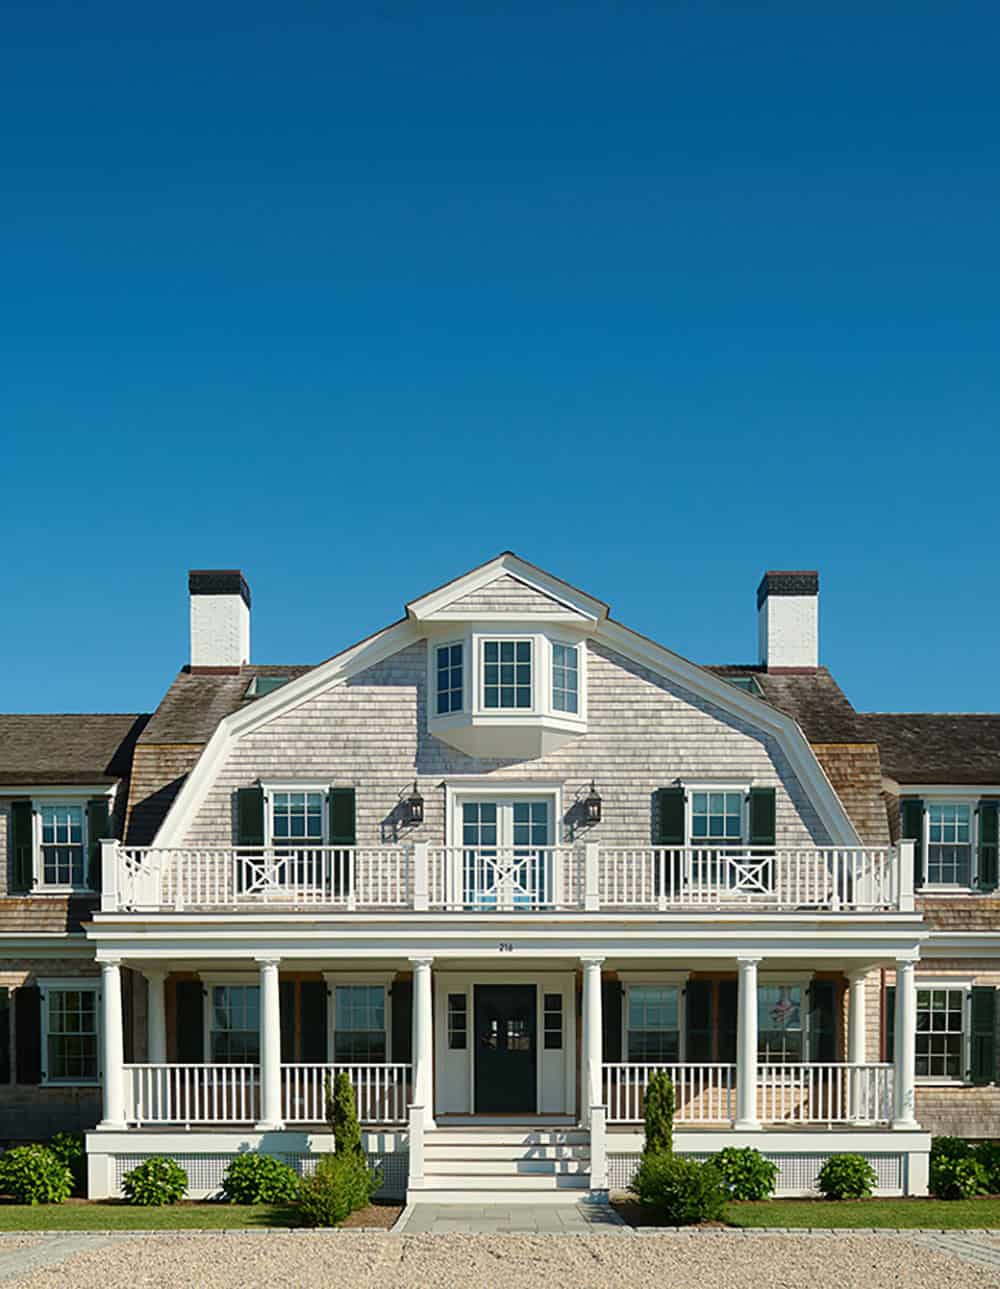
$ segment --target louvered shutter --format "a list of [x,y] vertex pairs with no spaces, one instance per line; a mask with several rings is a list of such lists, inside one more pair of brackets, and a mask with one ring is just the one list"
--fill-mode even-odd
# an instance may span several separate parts
[[393,1062],[410,1063],[412,1058],[412,980],[396,980],[391,987],[391,1056]]
[[971,1027],[970,1076],[972,1084],[981,1085],[992,1083],[997,1077],[996,1042],[996,989],[976,986],[971,989]]
[[[300,986],[300,1061],[321,1064],[327,1062],[327,987],[325,981],[301,981]],[[395,991],[393,992],[393,1004],[395,1009]]]
[[204,1061],[204,995],[201,981],[177,981],[175,985],[175,1010],[177,1061],[183,1064],[198,1064]]
[[265,845],[264,800],[263,788],[258,786],[237,789],[237,844],[242,847],[261,847]]
[[10,1081],[11,1070],[10,1051],[10,990],[6,987],[0,987],[0,1085],[7,1085]]
[[658,827],[657,844],[665,847],[683,846],[685,842],[685,789],[679,786],[660,787],[658,794]]
[[13,801],[10,810],[12,877],[12,890],[21,892],[30,890],[33,884],[33,811],[31,801]]
[[622,1034],[623,988],[619,981],[605,980],[602,984],[602,1039],[603,1061],[607,1063],[617,1063],[623,1061]]
[[883,1030],[885,1038],[885,1060],[890,1063],[894,1062],[895,1036],[895,1018],[896,1010],[895,1005],[896,989],[894,985],[885,987],[884,996],[884,1005],[885,1011],[883,1019]]
[[979,886],[981,890],[990,891],[997,889],[998,883],[998,842],[1000,842],[1000,802],[994,799],[984,799],[979,803],[978,820],[978,864]]
[[817,980],[812,982],[809,993],[809,1020],[810,1024],[809,1059],[815,1062],[829,1063],[837,1061],[836,1042],[836,989],[834,981],[824,980]]
[[924,802],[916,798],[905,798],[900,802],[900,833],[902,840],[914,840],[914,887],[922,887],[924,880],[923,830],[924,820]]
[[345,788],[331,788],[329,792],[329,845],[341,847],[353,847],[356,843],[356,803],[355,790],[352,786]]
[[35,1086],[41,1082],[42,1065],[41,1056],[41,990],[35,986],[22,986],[15,990],[16,1083]]
[[734,1064],[737,1059],[738,991],[738,981],[730,979],[718,982],[717,994],[718,1062]]
[[689,980],[685,989],[685,1063],[712,1063],[712,1012],[713,982],[709,980]]
[[296,1063],[295,1047],[295,982],[290,980],[279,981],[280,1037],[281,1063]]
[[101,862],[101,839],[110,836],[109,819],[109,802],[107,796],[88,800],[87,809],[88,860],[87,883],[91,890],[100,891],[102,885]]
[[752,787],[749,793],[749,844],[753,846],[773,846],[776,841],[776,790],[772,787]]

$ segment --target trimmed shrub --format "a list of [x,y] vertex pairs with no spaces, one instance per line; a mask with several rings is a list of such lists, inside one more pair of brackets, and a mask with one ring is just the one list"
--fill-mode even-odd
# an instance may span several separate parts
[[331,1087],[327,1074],[325,1087],[327,1119],[333,1135],[336,1153],[341,1155],[356,1154],[364,1157],[361,1130],[357,1114],[355,1090],[349,1076],[345,1071],[338,1071]]
[[666,1072],[660,1071],[651,1075],[646,1088],[644,1106],[644,1117],[645,1139],[644,1151],[655,1155],[672,1153],[673,1147],[672,1133],[675,1110],[675,1088]]
[[969,1142],[962,1138],[951,1136],[937,1136],[932,1139],[930,1159],[932,1163],[942,1158],[957,1159],[965,1159],[970,1157],[974,1152]]
[[358,1174],[361,1166],[355,1155],[324,1154],[319,1160],[312,1175],[301,1179],[298,1188],[298,1201],[300,1216],[304,1225],[312,1227],[329,1227],[338,1225],[357,1207],[356,1200],[359,1190]]
[[984,1170],[987,1193],[994,1195],[1000,1194],[1000,1142],[982,1142],[974,1149],[974,1157]]
[[225,1172],[222,1185],[223,1193],[227,1201],[237,1204],[280,1203],[292,1202],[297,1198],[299,1178],[290,1165],[271,1156],[254,1151],[249,1151],[237,1155],[230,1162]]
[[819,1189],[826,1199],[859,1199],[871,1196],[878,1177],[871,1165],[859,1154],[845,1153],[831,1155],[822,1166],[817,1181]]
[[84,1135],[81,1133],[59,1132],[52,1137],[48,1144],[49,1151],[70,1169],[73,1179],[75,1193],[83,1196],[86,1192],[86,1160]]
[[188,1177],[184,1169],[171,1157],[155,1156],[147,1159],[123,1176],[122,1184],[126,1197],[131,1204],[146,1206],[160,1206],[177,1202],[182,1199],[187,1189]]
[[32,1205],[63,1202],[72,1192],[73,1178],[70,1168],[47,1147],[37,1144],[12,1147],[0,1157],[0,1191],[8,1195],[17,1202]]
[[681,1226],[720,1219],[728,1196],[722,1176],[711,1160],[701,1163],[693,1159],[664,1151],[657,1153],[646,1151],[643,1156],[631,1187],[641,1203],[651,1209],[666,1225]]
[[769,1198],[774,1192],[779,1172],[779,1166],[752,1147],[737,1148],[728,1146],[714,1156],[713,1162],[721,1175],[731,1197],[737,1200],[761,1200]]
[[964,1158],[941,1154],[930,1162],[929,1187],[932,1194],[938,1198],[947,1200],[972,1198],[977,1195],[988,1193],[987,1174],[982,1164],[970,1154]]

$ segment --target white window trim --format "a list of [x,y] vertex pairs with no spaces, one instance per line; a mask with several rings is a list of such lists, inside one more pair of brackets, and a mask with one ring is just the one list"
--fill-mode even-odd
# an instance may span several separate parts
[[[928,792],[923,798],[922,821],[922,871],[925,879],[918,889],[923,893],[963,893],[974,892],[979,889],[979,808],[980,795]],[[968,807],[970,811],[970,879],[969,884],[929,882],[927,876],[929,869],[930,823],[930,809],[932,805],[958,805]]]
[[[266,847],[279,846],[284,849],[296,846],[308,849],[309,846],[324,846],[328,845],[329,825],[329,800],[330,784],[314,782],[262,782],[261,786],[264,798],[265,843]],[[301,838],[303,839],[283,838],[275,840],[273,834],[272,797],[277,792],[317,793],[321,795],[321,839]]]
[[686,1060],[686,995],[689,972],[619,972],[619,982],[623,989],[621,1024],[621,1047],[623,1064],[645,1064],[645,1062],[631,1062],[629,1055],[629,1038],[630,992],[633,987],[676,987],[678,991],[678,1064],[683,1064]]
[[328,996],[326,1038],[328,1064],[335,1064],[336,995],[335,990],[338,985],[382,986],[384,995],[384,1006],[386,1049],[385,1064],[391,1064],[393,1060],[392,1043],[392,991],[395,980],[395,972],[368,972],[360,973],[338,972],[323,972],[323,978],[327,987]]
[[[701,850],[735,845],[744,847],[748,846],[749,818],[749,795],[751,784],[747,782],[714,782],[701,780],[697,782],[682,781],[681,785],[685,792],[685,833],[687,846]],[[740,819],[741,837],[736,843],[723,838],[693,838],[693,794],[698,793],[740,793]]]
[[[961,1053],[962,1075],[957,1078],[935,1075],[915,1076],[915,1082],[920,1086],[929,1087],[933,1086],[950,1087],[971,1086],[971,990],[976,982],[972,977],[947,978],[934,977],[929,979],[917,977],[915,981],[915,994],[922,990],[956,990],[962,992],[962,1036]],[[915,999],[914,1014],[917,1010]]]
[[[540,634],[518,630],[494,631],[472,632],[475,667],[472,711],[477,716],[514,718],[543,714],[550,705],[545,701],[543,693],[544,679],[539,672],[540,646]],[[531,704],[527,707],[487,707],[485,703],[485,673],[484,648],[487,643],[516,643],[527,642],[531,647]]]
[[[546,635],[548,662],[548,704],[554,717],[585,722],[587,718],[586,701],[587,688],[586,677],[586,661],[588,652],[584,640],[574,639],[556,634]],[[555,710],[552,684],[554,665],[554,654],[553,649],[556,645],[574,649],[577,657],[577,708],[575,712]]]
[[[93,893],[93,889],[86,881],[90,860],[89,851],[90,842],[87,803],[97,796],[107,796],[109,800],[109,816],[111,808],[111,794],[106,792],[99,793],[77,794],[62,793],[57,796],[32,797],[32,871],[33,877],[32,890],[47,894],[80,893]],[[84,880],[82,884],[46,883],[44,879],[44,867],[42,849],[42,822],[41,813],[43,807],[67,807],[79,807],[82,814],[82,855]]]
[[445,818],[446,827],[445,846],[461,846],[461,808],[465,801],[474,801],[548,799],[550,804],[553,839],[550,845],[559,846],[563,844],[563,782],[499,782],[491,779],[471,776],[467,782],[445,782],[446,801]]
[[[429,640],[429,658],[428,709],[433,720],[446,721],[451,718],[467,714],[469,710],[469,693],[470,671],[468,639],[462,635],[445,639],[433,638]],[[450,647],[461,646],[462,654],[462,701],[459,710],[443,713],[438,711],[437,669],[437,650]]]
[[245,1064],[241,1062],[215,1062],[212,1056],[212,1035],[215,1030],[213,1023],[214,1012],[211,993],[214,986],[235,986],[254,987],[258,989],[258,1011],[260,1006],[259,990],[260,984],[260,973],[242,972],[200,972],[199,976],[202,982],[204,999],[203,1006],[203,1051],[205,1064]]
[[[41,1085],[54,1087],[97,1086],[101,1085],[103,1072],[101,1067],[102,1045],[102,996],[100,979],[93,977],[76,977],[58,978],[42,978],[38,980],[41,1008],[40,1064],[42,1073]],[[49,991],[61,992],[67,990],[80,991],[87,990],[95,994],[95,1003],[97,1074],[93,1079],[74,1079],[50,1078],[48,1070],[49,1011]]]

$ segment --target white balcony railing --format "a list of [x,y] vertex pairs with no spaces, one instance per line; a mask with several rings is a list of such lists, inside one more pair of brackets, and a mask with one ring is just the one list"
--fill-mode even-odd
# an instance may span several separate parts
[[[125,1066],[126,1122],[138,1125],[253,1124],[261,1119],[261,1076],[258,1064],[130,1064]],[[346,1069],[355,1090],[359,1120],[368,1126],[405,1123],[412,1079],[410,1064],[371,1063],[342,1066],[287,1064],[281,1066],[282,1112],[285,1122],[318,1124],[326,1121],[324,1079]]]
[[562,911],[658,911],[722,909],[771,911],[878,912],[913,911],[912,842],[893,847],[739,848],[606,848],[591,844],[580,846],[470,848],[427,846],[263,848],[137,848],[102,842],[102,910],[183,910],[197,908],[319,907],[334,910],[436,910],[475,914]]
[[[758,1065],[757,1116],[763,1124],[881,1124],[891,1122],[893,1111],[893,1068],[891,1064],[790,1063]],[[618,1063],[603,1065],[604,1092],[608,1123],[642,1123],[646,1088],[653,1072],[666,1072],[674,1084],[677,1124],[728,1123],[736,1118],[736,1066],[724,1064],[638,1064]]]

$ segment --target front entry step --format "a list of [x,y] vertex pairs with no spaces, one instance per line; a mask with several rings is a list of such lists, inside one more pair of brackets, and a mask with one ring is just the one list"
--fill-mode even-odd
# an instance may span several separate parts
[[407,1199],[443,1203],[576,1203],[590,1192],[590,1132],[577,1128],[506,1127],[501,1129],[479,1126],[430,1130],[424,1137],[424,1179],[410,1184]]

